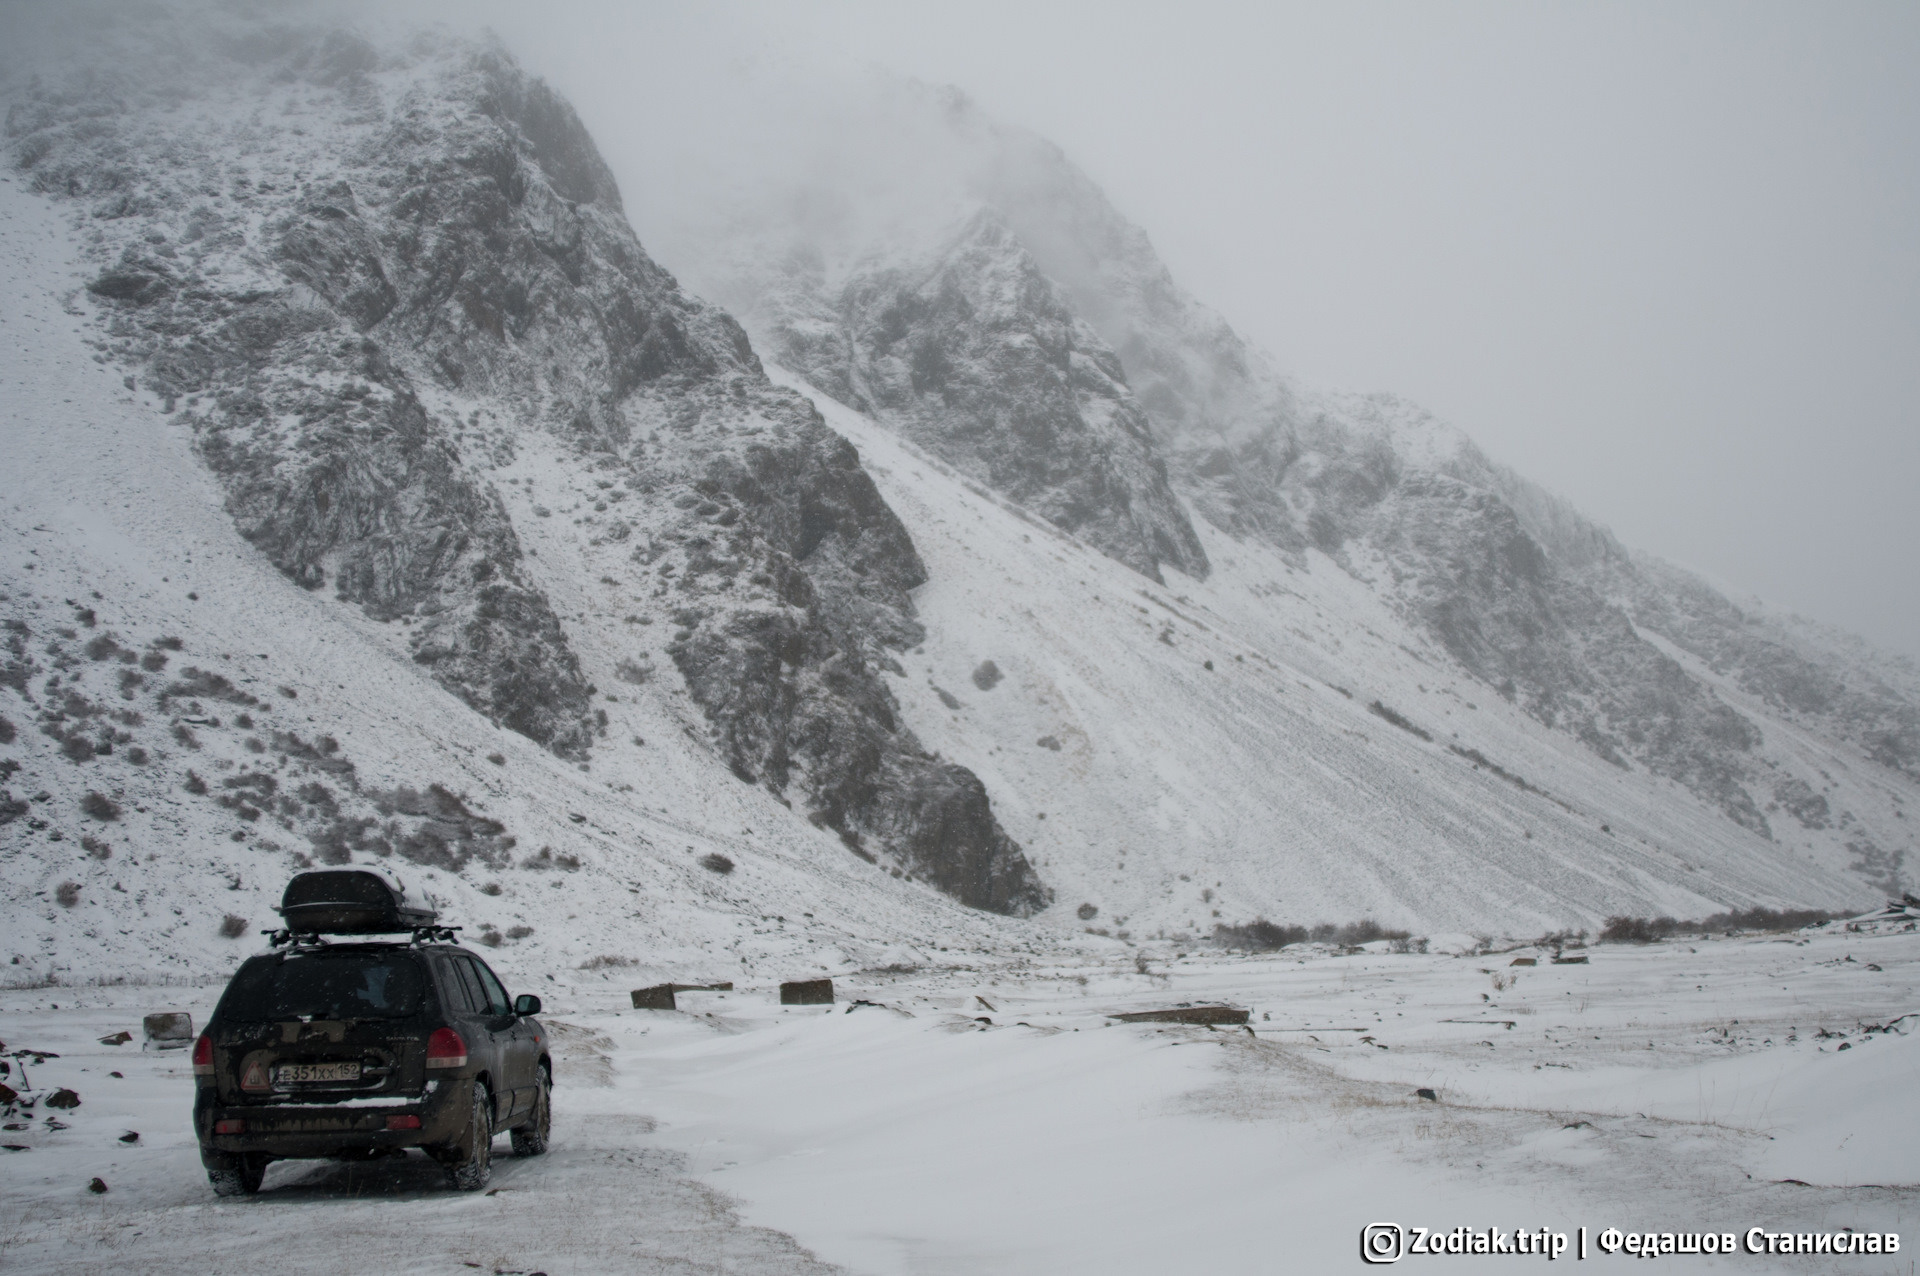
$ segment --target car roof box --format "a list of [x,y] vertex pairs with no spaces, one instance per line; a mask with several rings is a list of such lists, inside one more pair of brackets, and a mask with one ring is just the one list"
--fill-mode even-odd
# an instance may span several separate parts
[[409,897],[401,881],[387,873],[369,869],[312,870],[295,875],[289,882],[278,910],[290,932],[337,934],[376,934],[414,931],[436,924],[437,911]]

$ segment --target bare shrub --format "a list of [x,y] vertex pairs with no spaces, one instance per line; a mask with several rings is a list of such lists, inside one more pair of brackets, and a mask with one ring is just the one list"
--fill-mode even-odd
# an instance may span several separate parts
[[519,940],[527,937],[534,933],[533,928],[523,924],[518,924],[509,928],[505,933],[505,937],[510,940]]
[[581,866],[581,859],[570,853],[554,854],[550,846],[543,846],[537,854],[528,857],[521,862],[521,868],[537,871],[556,869],[569,872],[577,871]]
[[1431,734],[1379,700],[1374,700],[1367,707],[1370,712],[1402,730],[1410,733],[1425,741],[1431,742],[1432,738]]
[[711,852],[701,857],[699,861],[700,866],[712,872],[722,875],[730,874],[734,870],[735,864],[730,858],[717,852]]
[[81,888],[78,883],[71,881],[64,881],[55,889],[55,899],[64,908],[73,908],[79,903]]
[[583,971],[593,971],[614,968],[630,967],[638,964],[636,960],[630,957],[614,955],[598,955],[580,964],[577,968]]
[[243,937],[250,927],[247,919],[235,914],[229,913],[224,916],[219,928],[219,933],[223,938],[236,939]]
[[[1272,923],[1262,918],[1240,925],[1216,925],[1212,941],[1216,946],[1257,951],[1273,951],[1296,943],[1311,942],[1349,948],[1384,939],[1398,945],[1419,943],[1419,951],[1425,951],[1425,939],[1415,941],[1408,931],[1387,929],[1369,918],[1339,926],[1322,922],[1311,927]],[[1394,951],[1408,951],[1397,946]]]
[[1076,911],[1076,916],[1083,921],[1091,921],[1098,915],[1099,911],[1098,907],[1089,902],[1079,906]]
[[490,947],[499,947],[503,941],[503,936],[492,924],[484,924],[481,929],[478,942]]
[[1002,680],[1004,676],[995,663],[990,659],[982,662],[973,672],[971,677],[974,684],[980,691],[990,691]]
[[1843,918],[1846,914],[1814,909],[1796,909],[1772,910],[1762,906],[1746,910],[1733,910],[1704,918],[1697,925],[1703,933],[1722,933],[1735,931],[1784,932]]
[[1616,942],[1651,943],[1671,935],[1681,925],[1676,919],[1666,916],[1652,918],[1615,915],[1607,918],[1599,937],[1602,942]]
[[93,858],[104,861],[110,858],[112,854],[112,849],[110,844],[104,840],[91,835],[84,835],[81,840],[82,846],[86,853]]
[[0,744],[11,744],[15,740],[17,732],[14,724],[3,715],[0,715]]
[[487,760],[494,765],[499,766],[504,766],[506,762],[504,755],[497,752],[487,754]]
[[1732,910],[1695,921],[1682,921],[1666,916],[1653,917],[1610,916],[1598,936],[1602,942],[1652,943],[1679,934],[1731,933],[1737,931],[1782,932],[1830,921],[1846,915],[1814,909],[1794,909],[1778,910],[1757,907],[1747,910]]
[[503,893],[503,889],[500,883],[496,882],[487,882],[479,888],[481,894],[493,897],[499,896]]
[[1246,949],[1256,951],[1271,951],[1308,940],[1309,932],[1302,926],[1273,924],[1261,917],[1243,925],[1216,925],[1213,938],[1215,944],[1222,947]]
[[104,821],[114,821],[120,817],[122,810],[120,805],[96,790],[88,792],[82,799],[80,804],[82,812],[92,818]]

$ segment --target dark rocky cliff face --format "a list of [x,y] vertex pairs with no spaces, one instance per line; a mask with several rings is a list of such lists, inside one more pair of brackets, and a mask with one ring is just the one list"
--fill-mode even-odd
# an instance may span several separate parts
[[769,385],[739,325],[682,292],[632,236],[613,180],[571,108],[496,49],[420,40],[401,56],[339,31],[242,20],[204,32],[128,23],[122,53],[60,85],[37,86],[8,112],[8,154],[18,179],[73,209],[98,260],[92,303],[112,311],[112,340],[102,349],[185,418],[241,532],[293,581],[358,606],[376,621],[406,621],[412,657],[476,710],[572,759],[587,758],[598,726],[575,646],[539,581],[492,475],[538,429],[632,500],[645,544],[624,520],[601,537],[633,544],[625,572],[650,581],[679,626],[670,650],[734,774],[780,793],[796,789],[811,815],[869,858],[880,853],[974,906],[1024,914],[1049,899],[971,773],[927,755],[900,723],[879,669],[887,647],[918,639],[908,593],[925,575],[909,538],[845,442],[800,397]]
[[1199,578],[1209,571],[1203,548],[1172,491],[1149,429],[1118,360],[1088,324],[1075,316],[1026,251],[997,217],[983,213],[928,259],[857,272],[833,291],[801,261],[755,309],[776,357],[832,396],[895,427],[913,441],[1049,521],[1158,582],[1162,564]]

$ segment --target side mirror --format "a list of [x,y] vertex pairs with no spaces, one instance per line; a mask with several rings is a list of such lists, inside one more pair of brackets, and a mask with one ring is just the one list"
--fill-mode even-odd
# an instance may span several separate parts
[[522,994],[515,998],[513,1005],[514,1014],[521,1017],[536,1015],[541,1012],[542,1004],[539,997],[529,994]]

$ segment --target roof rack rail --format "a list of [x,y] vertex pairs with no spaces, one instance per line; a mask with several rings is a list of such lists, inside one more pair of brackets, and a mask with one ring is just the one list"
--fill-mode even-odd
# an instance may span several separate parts
[[411,944],[417,945],[436,942],[453,943],[458,942],[456,933],[464,928],[459,926],[445,926],[437,924],[413,928]]
[[275,948],[290,946],[296,949],[306,947],[324,947],[327,941],[316,932],[296,931],[289,929],[270,929],[260,932],[268,937],[270,947]]

